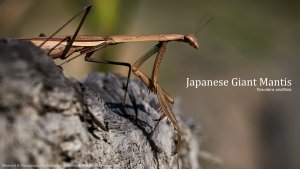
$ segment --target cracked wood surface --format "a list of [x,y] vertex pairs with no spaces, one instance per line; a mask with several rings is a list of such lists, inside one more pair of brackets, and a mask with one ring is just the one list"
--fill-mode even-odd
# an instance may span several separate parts
[[[43,54],[41,50],[30,43],[3,39],[0,43],[0,137],[1,141],[0,148],[0,161],[2,166],[7,165],[21,165],[36,166],[40,168],[50,168],[54,166],[58,168],[78,168],[82,167],[97,168],[176,168],[176,156],[170,155],[175,151],[176,133],[171,123],[166,119],[162,120],[156,130],[150,134],[162,112],[157,112],[159,106],[156,96],[149,92],[139,79],[130,79],[128,95],[124,108],[122,104],[126,77],[110,73],[91,73],[80,81],[66,78],[60,68],[56,66],[51,58]],[[180,168],[200,168],[198,157],[200,152],[199,145],[199,127],[188,120],[179,117],[180,112],[176,101],[173,110],[183,130],[183,144],[179,156]]]

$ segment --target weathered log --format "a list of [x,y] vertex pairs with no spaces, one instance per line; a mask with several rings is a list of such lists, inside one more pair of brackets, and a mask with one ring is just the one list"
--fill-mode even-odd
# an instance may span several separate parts
[[[156,130],[152,133],[156,121],[162,113],[157,111],[159,106],[156,96],[149,92],[139,79],[130,80],[128,97],[124,107],[122,103],[126,78],[122,76],[110,73],[92,73],[80,82],[74,79],[69,79],[64,76],[62,69],[55,65],[52,59],[30,43],[13,40],[4,40],[0,40],[0,160],[2,167],[23,168],[28,167],[49,168],[53,167],[62,168],[79,168],[83,167],[98,168],[176,168],[176,155],[171,156],[175,150],[176,134],[171,123],[166,119],[162,120]],[[197,157],[199,153],[197,132],[198,126],[179,117],[180,112],[175,103],[174,110],[180,125],[183,129],[183,146],[179,154],[179,160],[181,168],[200,168]]]

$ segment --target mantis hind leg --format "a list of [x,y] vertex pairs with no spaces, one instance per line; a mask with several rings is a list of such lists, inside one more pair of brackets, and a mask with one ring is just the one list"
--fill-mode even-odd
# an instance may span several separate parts
[[[61,55],[60,54],[60,59],[66,59],[69,55],[70,57],[69,51],[72,47],[72,45],[76,38],[85,20],[85,19],[89,12],[92,6],[93,5],[88,5],[81,10],[74,16],[70,19],[62,26],[51,35],[42,43],[41,43],[39,47],[41,48],[42,46],[60,31],[64,28],[72,21],[83,12],[85,12],[77,28],[72,37],[69,36],[65,38],[56,45],[49,51],[51,51],[53,50],[63,42],[66,41],[68,42]],[[41,37],[45,36],[45,34],[40,34],[40,38]],[[75,52],[71,51],[71,54]]]

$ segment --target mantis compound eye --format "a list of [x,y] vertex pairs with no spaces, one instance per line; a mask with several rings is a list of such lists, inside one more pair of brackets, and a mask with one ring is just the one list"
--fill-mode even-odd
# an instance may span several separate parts
[[200,48],[196,37],[192,34],[187,34],[187,36],[186,34],[184,38],[186,39],[183,39],[196,49],[198,50]]

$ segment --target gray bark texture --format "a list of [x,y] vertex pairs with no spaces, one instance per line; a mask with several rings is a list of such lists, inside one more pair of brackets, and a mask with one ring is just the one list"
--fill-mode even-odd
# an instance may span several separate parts
[[[175,144],[177,137],[172,125],[166,118],[160,122],[155,131],[151,134],[156,122],[162,113],[157,111],[159,106],[156,96],[148,91],[145,85],[138,79],[130,79],[128,96],[125,106],[122,106],[126,77],[110,73],[91,73],[81,81],[66,78],[61,68],[54,64],[53,60],[38,48],[27,42],[1,39],[0,44],[0,161],[1,168],[135,168],[148,168],[153,169],[177,168],[176,155],[172,155],[175,150]],[[188,120],[182,120],[177,104],[173,108],[175,114],[183,131],[183,144],[178,157],[180,168],[200,168],[198,157],[199,153],[199,127]]]

